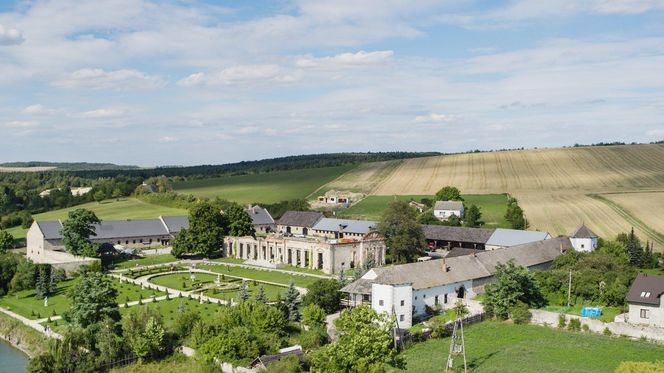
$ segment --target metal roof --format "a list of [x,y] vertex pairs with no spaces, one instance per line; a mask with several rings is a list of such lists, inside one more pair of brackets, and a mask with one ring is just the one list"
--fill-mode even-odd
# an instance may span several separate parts
[[[171,216],[152,219],[118,220],[107,220],[103,221],[99,224],[93,224],[96,235],[92,238],[99,239],[116,239],[136,237],[157,236],[166,236],[177,233],[183,228],[188,228],[188,218],[184,216]],[[62,225],[60,221],[37,221],[38,225],[45,239],[62,239],[61,231]]]
[[571,237],[574,238],[598,238],[598,236],[584,224],[580,227],[573,233]]
[[545,232],[520,230],[497,228],[493,233],[486,243],[488,245],[504,247],[508,247],[538,241],[544,240],[550,237],[549,233]]
[[461,242],[478,243],[485,244],[494,232],[496,229],[471,228],[461,227],[455,227],[439,225],[422,225],[422,229],[426,239],[431,240],[437,240]]
[[179,233],[183,228],[188,230],[189,226],[188,217],[186,216],[164,216],[160,217],[166,226],[168,232],[172,234]]
[[323,214],[319,212],[303,211],[287,211],[277,222],[277,224],[287,226],[295,226],[311,228],[322,218],[323,218]]
[[517,264],[528,267],[552,262],[559,255],[572,247],[570,240],[567,236],[508,248],[480,252],[474,255],[468,255],[436,260],[375,268],[368,273],[376,275],[375,279],[363,278],[345,287],[343,291],[362,293],[368,286],[367,282],[381,284],[410,284],[415,289],[422,289],[435,287],[453,283],[489,277],[494,274],[496,265],[513,259]]
[[348,233],[352,233],[367,234],[371,230],[377,226],[377,222],[373,221],[327,218],[321,218],[313,227],[314,230],[338,232],[341,231]]
[[434,210],[450,210],[459,211],[463,209],[463,202],[461,201],[436,201],[434,208]]
[[54,220],[50,221],[37,221],[35,222],[38,226],[44,236],[45,239],[58,239],[62,238],[60,231],[62,228],[62,223],[58,220]]
[[268,211],[260,206],[256,205],[254,206],[248,206],[247,211],[252,220],[253,225],[270,225],[276,223]]
[[650,304],[659,306],[661,301],[661,297],[664,292],[664,276],[638,274],[631,286],[626,297],[627,302],[632,303]]

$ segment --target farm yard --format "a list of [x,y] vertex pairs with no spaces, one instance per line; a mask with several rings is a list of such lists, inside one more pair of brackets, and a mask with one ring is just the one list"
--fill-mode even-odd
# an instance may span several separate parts
[[218,197],[243,204],[256,202],[265,203],[275,203],[283,200],[302,199],[315,192],[318,188],[357,166],[358,165],[345,165],[341,166],[295,170],[277,171],[266,173],[185,181],[174,184],[174,189],[179,193],[210,198]]
[[[529,325],[516,325],[506,322],[484,322],[464,327],[466,353],[469,370],[475,372],[535,372],[613,372],[622,361],[653,361],[664,360],[664,350],[657,344],[620,338],[579,332],[570,332],[546,327]],[[401,354],[406,362],[406,370],[401,370],[388,367],[388,371],[431,372],[444,370],[449,350],[450,338],[431,340],[413,345]],[[457,358],[454,363],[456,368],[462,367],[463,359]]]
[[[142,201],[135,198],[123,198],[118,200],[108,200],[100,202],[93,202],[84,204],[69,208],[56,210],[34,215],[34,220],[51,220],[66,219],[70,211],[81,208],[93,211],[100,219],[105,220],[140,219],[155,218],[159,216],[168,216],[187,215],[187,211],[183,209],[172,208],[153,204]],[[27,231],[19,226],[6,230],[10,233],[17,239],[25,238]]]
[[[661,191],[664,187],[664,144],[652,145],[635,145],[523,150],[449,155],[404,160],[371,194],[378,195],[426,195],[435,193],[441,186],[450,185],[458,187],[463,193],[476,194],[509,193],[518,199],[533,229],[547,230],[554,235],[570,233],[583,222],[601,236],[612,237],[632,227],[614,208],[588,195],[622,192]],[[636,225],[636,232],[644,240],[655,240],[653,233]],[[633,210],[626,206],[639,219],[646,222],[646,215],[641,208]],[[664,233],[659,225],[651,221],[646,225],[660,233]],[[634,207],[638,201],[621,201]],[[663,250],[664,244],[655,244],[656,249]],[[608,198],[616,198],[614,193]]]

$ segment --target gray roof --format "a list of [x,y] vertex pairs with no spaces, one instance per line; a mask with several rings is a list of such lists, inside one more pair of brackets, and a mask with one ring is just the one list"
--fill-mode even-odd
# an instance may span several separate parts
[[508,247],[548,239],[546,238],[551,236],[546,232],[518,230],[511,229],[497,228],[493,233],[486,243],[488,245],[504,247]]
[[661,297],[664,293],[664,276],[638,274],[631,286],[626,297],[627,302],[632,303],[636,303],[656,305],[660,305]]
[[336,232],[340,231],[340,227],[345,233],[352,233],[367,234],[371,230],[377,226],[377,222],[373,221],[329,218],[321,218],[313,227],[313,229],[323,231],[331,231]]
[[571,237],[574,238],[598,238],[598,236],[584,224],[580,227],[573,233]]
[[483,244],[487,242],[496,229],[471,228],[446,226],[440,225],[422,225],[422,229],[426,239],[431,240],[438,240],[449,241],[464,242],[479,243]]
[[274,219],[272,217],[268,211],[260,206],[256,205],[257,206],[248,206],[247,211],[252,220],[253,225],[271,225],[275,223]]
[[436,201],[434,208],[434,210],[450,210],[459,211],[463,209],[463,202],[461,201]]
[[60,231],[62,228],[62,223],[58,220],[54,220],[50,221],[37,221],[35,222],[38,226],[44,236],[45,239],[58,239],[62,238]]
[[319,212],[303,211],[287,211],[277,222],[277,224],[287,226],[295,226],[311,228],[322,218],[323,218],[323,214]]
[[[374,268],[359,280],[345,287],[342,291],[350,292],[355,289],[360,293],[369,286],[366,282],[385,284],[410,284],[415,289],[424,289],[464,281],[489,277],[494,274],[496,265],[513,259],[517,264],[528,267],[552,262],[559,255],[572,247],[568,237],[564,237],[501,249],[480,252],[473,255],[468,255],[429,261]],[[376,279],[370,279],[372,274],[376,275]]]
[[169,233],[173,234],[178,233],[183,229],[188,229],[189,227],[188,216],[162,216],[161,218],[166,226]]
[[357,294],[371,294],[372,286],[373,281],[361,278],[345,286],[340,290],[343,292]]
[[483,251],[483,250],[474,249],[468,248],[456,247],[447,252],[447,254],[443,257],[447,258],[451,258],[461,256],[476,254]]

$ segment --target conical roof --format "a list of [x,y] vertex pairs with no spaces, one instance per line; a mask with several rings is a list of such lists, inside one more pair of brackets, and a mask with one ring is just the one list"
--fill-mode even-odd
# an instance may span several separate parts
[[572,238],[595,238],[599,237],[584,224],[576,230],[572,235]]

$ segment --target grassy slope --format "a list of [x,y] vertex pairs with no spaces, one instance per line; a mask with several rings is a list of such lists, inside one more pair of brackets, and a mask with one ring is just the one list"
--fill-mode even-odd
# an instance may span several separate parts
[[[342,209],[337,211],[337,216],[359,219],[379,220],[384,210],[390,202],[397,200],[410,201],[411,199],[418,201],[424,198],[432,198],[432,195],[406,195],[404,196],[369,196],[347,209]],[[487,227],[510,227],[509,223],[505,219],[507,197],[502,194],[491,194],[489,195],[464,195],[463,197],[467,206],[474,204],[478,205],[482,211],[482,218],[485,222]]]
[[[465,341],[468,364],[471,371],[482,372],[613,372],[621,361],[654,361],[664,359],[664,350],[657,344],[599,335],[568,332],[545,327],[494,322],[484,322],[465,327]],[[407,363],[406,371],[419,372],[432,372],[444,369],[450,342],[449,337],[416,344],[402,353]],[[454,366],[459,367],[459,358]]]
[[[43,334],[38,331],[7,315],[0,313],[0,334],[7,339],[9,339],[15,343],[23,351],[32,356],[36,356],[47,349],[47,343],[48,339],[44,338]],[[0,362],[0,371],[2,371],[2,365]]]
[[[78,208],[82,208],[94,211],[101,220],[138,219],[155,218],[161,215],[165,216],[184,215],[188,214],[186,210],[167,207],[147,203],[134,198],[123,198],[119,200],[108,200],[100,203],[96,202],[89,203],[69,208],[51,211],[45,213],[37,214],[32,217],[36,220],[49,220],[66,219],[69,212]],[[20,227],[16,227],[8,230],[17,239],[25,237],[27,230]]]
[[292,199],[305,198],[315,191],[320,187],[355,167],[357,165],[345,165],[343,166],[274,172],[270,173],[236,176],[180,182],[174,185],[175,191],[185,194],[191,194],[201,197],[218,197],[241,203],[250,203],[254,202],[271,203]]

